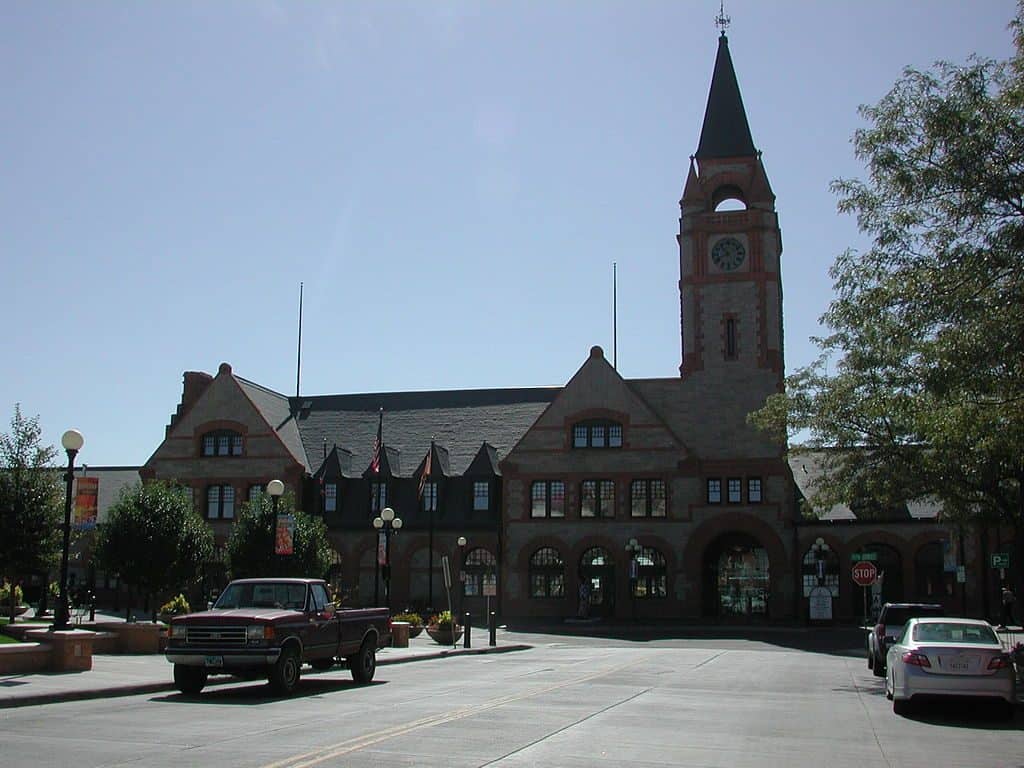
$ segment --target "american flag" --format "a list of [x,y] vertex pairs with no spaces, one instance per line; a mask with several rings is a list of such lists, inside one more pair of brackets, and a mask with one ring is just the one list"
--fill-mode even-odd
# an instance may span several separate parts
[[371,471],[375,474],[379,474],[380,466],[380,454],[382,447],[382,432],[383,410],[381,407],[379,414],[379,420],[377,433],[374,441],[372,457],[370,467]]
[[418,498],[422,500],[424,488],[431,471],[433,442],[432,442],[425,459],[424,469],[419,482],[418,494]]

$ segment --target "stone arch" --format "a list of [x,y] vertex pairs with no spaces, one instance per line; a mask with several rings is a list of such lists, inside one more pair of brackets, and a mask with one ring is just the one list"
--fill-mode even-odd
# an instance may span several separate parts
[[710,609],[705,591],[705,559],[709,549],[716,541],[730,534],[744,535],[756,540],[767,553],[769,574],[767,615],[776,617],[790,614],[792,597],[787,600],[787,594],[792,590],[792,567],[788,560],[786,549],[777,530],[762,519],[740,512],[731,512],[716,515],[700,525],[689,539],[683,551],[682,568],[696,600],[692,602],[700,615],[706,615]]

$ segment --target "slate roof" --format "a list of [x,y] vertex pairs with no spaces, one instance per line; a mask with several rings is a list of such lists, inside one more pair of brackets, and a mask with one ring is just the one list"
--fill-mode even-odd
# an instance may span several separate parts
[[756,153],[729,50],[727,36],[723,33],[719,38],[719,44],[698,149],[695,156],[699,159],[751,156]]
[[349,476],[361,476],[369,465],[377,430],[379,409],[383,408],[383,442],[388,451],[388,461],[393,475],[412,477],[421,465],[433,439],[437,447],[448,453],[447,467],[439,466],[434,470],[456,475],[464,474],[486,441],[499,458],[503,458],[561,391],[561,387],[433,391],[311,396],[291,398],[298,414],[295,423],[314,472],[322,464],[325,443],[329,452],[334,445],[353,454]]
[[235,379],[244,392],[278,435],[292,456],[311,473],[317,469],[319,462],[313,467],[309,460],[292,411],[292,405],[288,397],[236,375]]

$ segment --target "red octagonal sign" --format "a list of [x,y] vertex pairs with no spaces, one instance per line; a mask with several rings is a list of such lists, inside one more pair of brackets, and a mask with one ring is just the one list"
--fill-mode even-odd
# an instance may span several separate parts
[[855,563],[852,570],[852,577],[856,584],[863,587],[871,586],[876,581],[877,575],[877,569],[874,563],[869,561]]

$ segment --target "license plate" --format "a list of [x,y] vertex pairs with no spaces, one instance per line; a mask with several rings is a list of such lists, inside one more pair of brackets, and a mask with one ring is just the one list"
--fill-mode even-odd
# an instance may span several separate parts
[[209,655],[205,657],[205,667],[223,667],[223,657],[221,656]]

